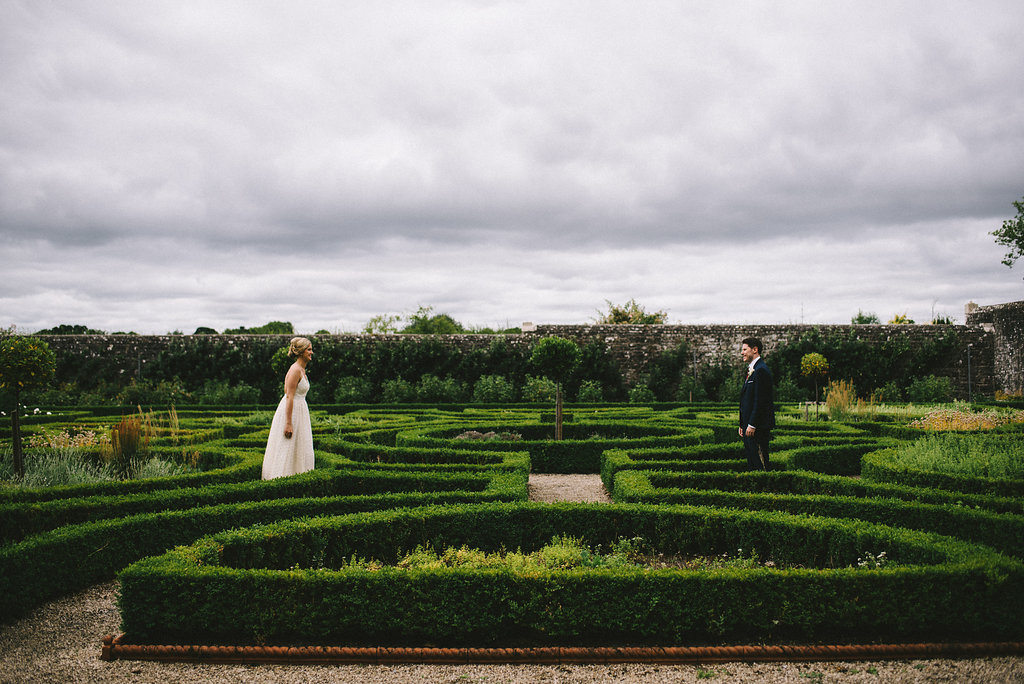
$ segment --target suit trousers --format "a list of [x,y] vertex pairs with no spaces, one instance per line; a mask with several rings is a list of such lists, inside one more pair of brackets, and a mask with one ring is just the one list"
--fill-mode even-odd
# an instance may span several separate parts
[[770,434],[763,434],[758,430],[753,437],[743,436],[744,449],[747,460],[748,470],[768,470],[769,466],[769,452]]

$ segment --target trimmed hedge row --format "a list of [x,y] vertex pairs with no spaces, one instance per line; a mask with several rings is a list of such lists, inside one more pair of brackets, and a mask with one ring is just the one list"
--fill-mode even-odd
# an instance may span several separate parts
[[626,496],[626,492],[619,490],[620,477],[626,473],[641,472],[660,486],[707,491],[728,491],[770,494],[820,495],[865,498],[883,498],[928,504],[977,508],[997,513],[1024,514],[1024,500],[990,495],[966,494],[935,489],[915,488],[901,485],[800,471],[736,472],[720,471],[707,473],[656,471],[629,471],[617,473],[612,495],[617,501],[619,496]]
[[19,616],[48,600],[112,579],[118,571],[130,563],[180,545],[188,544],[205,535],[227,529],[270,523],[291,518],[421,506],[442,503],[471,503],[526,500],[526,475],[521,473],[494,474],[483,491],[416,492],[313,498],[305,497],[234,503],[135,515],[66,526],[30,536],[18,542],[0,547],[0,586],[15,588],[0,594],[0,622]]
[[[734,430],[730,440],[724,443],[707,444],[671,449],[609,449],[602,455],[601,468],[602,480],[609,491],[613,491],[615,475],[620,471],[634,469],[648,470],[654,468],[667,471],[720,470],[745,471],[747,467],[741,444]],[[862,455],[878,448],[889,441],[863,437],[841,438],[826,438],[795,435],[783,435],[772,440],[771,470],[798,469],[837,475],[859,475],[859,464]],[[720,467],[706,467],[717,462]]]
[[624,503],[681,504],[761,511],[773,511],[845,519],[855,519],[912,529],[933,532],[984,544],[1016,557],[1024,558],[1024,515],[1015,515],[946,504],[932,504],[888,498],[864,498],[831,494],[795,494],[768,492],[729,491],[672,487],[677,475],[632,470],[619,473],[616,478],[615,501]]
[[[600,473],[602,454],[608,449],[626,445],[634,448],[688,446],[712,441],[713,435],[709,429],[698,427],[689,427],[650,420],[635,424],[616,422],[582,422],[563,425],[565,440],[551,441],[551,427],[534,423],[504,423],[484,426],[476,424],[454,426],[418,428],[414,430],[398,432],[395,437],[395,445],[413,448],[466,448],[492,450],[529,450],[532,473]],[[453,439],[459,432],[468,430],[506,432],[520,433],[524,439],[518,441],[462,442]]]
[[982,494],[992,494],[1009,497],[1024,497],[1024,479],[1000,479],[962,475],[915,469],[896,465],[893,458],[894,449],[876,451],[864,457],[862,465],[862,474],[865,478],[880,482],[898,483],[908,486],[946,489],[959,492]]
[[[662,644],[770,641],[841,642],[983,640],[1020,639],[1024,632],[1019,606],[1024,604],[1024,565],[982,547],[935,535],[858,522],[683,506],[625,506],[506,504],[393,511],[289,522],[218,534],[186,548],[135,563],[120,573],[123,628],[138,641],[204,643],[430,643],[446,645],[508,644],[639,643]],[[500,570],[419,570],[344,568],[345,561],[353,556],[389,561],[418,546],[533,549],[555,535],[569,534],[599,545],[639,535],[664,553],[707,554],[755,548],[761,557],[804,567],[780,570],[765,568],[700,571],[618,569],[540,571],[522,574]],[[873,571],[855,568],[859,557],[884,551],[894,565]]]
[[[419,472],[334,468],[320,468],[300,475],[263,482],[259,480],[194,488],[182,488],[129,496],[92,496],[42,502],[31,505],[0,505],[0,543],[16,541],[30,535],[68,525],[166,510],[183,510],[194,507],[289,498],[317,498],[411,492],[481,492],[490,488],[494,479],[501,471],[482,474],[447,472]],[[525,489],[513,498],[525,498]]]

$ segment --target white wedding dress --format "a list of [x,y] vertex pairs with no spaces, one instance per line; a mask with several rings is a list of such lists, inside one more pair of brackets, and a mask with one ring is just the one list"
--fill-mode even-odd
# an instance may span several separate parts
[[293,434],[289,439],[284,434],[286,422],[286,407],[287,397],[282,397],[274,416],[262,466],[262,479],[266,480],[306,472],[314,468],[314,456],[310,414],[306,398],[310,385],[304,374],[296,389],[293,402],[292,418]]

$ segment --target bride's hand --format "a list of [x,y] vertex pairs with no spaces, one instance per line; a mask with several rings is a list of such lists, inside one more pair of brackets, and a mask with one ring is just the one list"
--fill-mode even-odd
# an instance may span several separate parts
[[286,425],[284,432],[284,436],[287,438],[291,438],[292,434],[293,434],[293,430],[291,425]]

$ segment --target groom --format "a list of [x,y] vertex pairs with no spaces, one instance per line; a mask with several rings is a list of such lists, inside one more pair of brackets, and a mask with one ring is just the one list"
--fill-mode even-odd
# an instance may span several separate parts
[[767,470],[769,465],[769,443],[775,423],[773,395],[774,390],[772,373],[759,355],[763,347],[759,339],[750,337],[743,340],[741,344],[741,356],[748,365],[746,376],[740,395],[739,435],[743,440],[749,470]]

